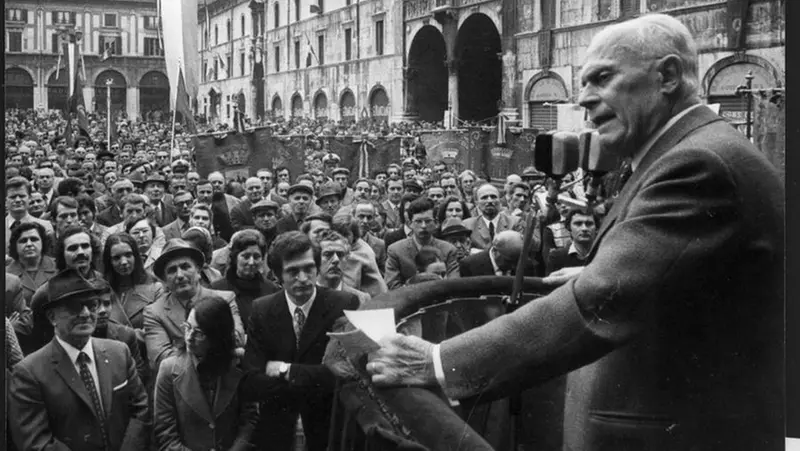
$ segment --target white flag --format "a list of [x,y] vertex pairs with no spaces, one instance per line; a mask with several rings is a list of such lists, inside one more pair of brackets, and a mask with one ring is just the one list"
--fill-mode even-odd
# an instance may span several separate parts
[[[187,92],[191,98],[196,98],[199,89],[198,78],[200,72],[199,61],[199,52],[197,42],[193,33],[184,33],[185,30],[198,30],[197,14],[198,10],[198,0],[159,0],[160,4],[161,22],[163,31],[164,53],[171,92],[177,92],[178,74],[179,63],[182,70]],[[170,101],[170,106],[174,108],[175,96],[173,95]]]

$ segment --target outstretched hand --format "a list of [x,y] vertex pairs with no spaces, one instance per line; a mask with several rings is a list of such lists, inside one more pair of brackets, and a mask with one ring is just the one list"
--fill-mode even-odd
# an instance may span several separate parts
[[584,268],[583,265],[579,267],[571,267],[563,268],[559,270],[555,271],[548,276],[542,279],[543,283],[550,285],[562,285],[572,278],[577,277],[581,273]]
[[436,384],[436,378],[433,363],[433,344],[415,336],[408,336],[400,334],[395,334],[380,340],[381,349],[370,354],[366,368],[371,375],[373,383],[382,386],[427,386]]

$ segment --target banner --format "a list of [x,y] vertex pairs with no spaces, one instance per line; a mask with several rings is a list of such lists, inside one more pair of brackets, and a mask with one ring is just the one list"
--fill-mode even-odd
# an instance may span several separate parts
[[[296,176],[304,171],[303,137],[291,138],[285,141],[273,136],[270,128],[261,128],[251,132],[220,135],[202,135],[195,138],[196,159],[198,171],[201,177],[207,177],[211,172],[220,171],[228,177],[246,176],[254,176],[259,169],[266,168],[274,171],[278,167],[284,166],[289,168],[292,175]],[[296,151],[299,144],[300,152]]]

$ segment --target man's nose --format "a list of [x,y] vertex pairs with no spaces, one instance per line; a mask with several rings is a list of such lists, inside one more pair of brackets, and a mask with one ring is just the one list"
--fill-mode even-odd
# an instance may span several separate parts
[[594,88],[588,85],[581,87],[579,94],[577,103],[581,106],[589,110],[593,109],[599,101],[597,94]]
[[309,274],[305,271],[299,271],[297,278],[300,281],[307,281],[309,277]]

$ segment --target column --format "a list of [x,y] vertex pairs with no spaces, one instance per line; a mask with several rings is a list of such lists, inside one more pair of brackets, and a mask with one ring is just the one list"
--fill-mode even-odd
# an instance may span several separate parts
[[94,93],[95,89],[93,80],[92,82],[87,81],[83,88],[84,104],[87,112],[91,112],[94,111],[95,105]]
[[418,74],[415,68],[411,67],[404,67],[402,73],[404,80],[403,85],[405,89],[404,95],[405,101],[404,110],[401,117],[401,120],[411,122],[418,120],[418,112],[413,107],[415,104],[415,94],[412,85]]
[[519,111],[517,107],[517,82],[516,75],[517,57],[516,40],[514,36],[516,32],[518,15],[517,6],[517,0],[503,0],[502,11],[502,55],[499,55],[502,63],[502,83],[500,112],[507,117],[509,121],[515,121],[519,119]]
[[139,114],[139,87],[127,87],[126,98],[126,112],[129,119],[133,120],[138,118]]
[[456,43],[458,32],[458,18],[457,13],[453,11],[449,11],[448,13],[438,14],[434,17],[442,24],[442,32],[445,43],[447,59],[445,63],[448,70],[448,91],[449,107],[454,118],[459,118],[459,101],[458,78],[458,72],[459,60],[456,54]]

